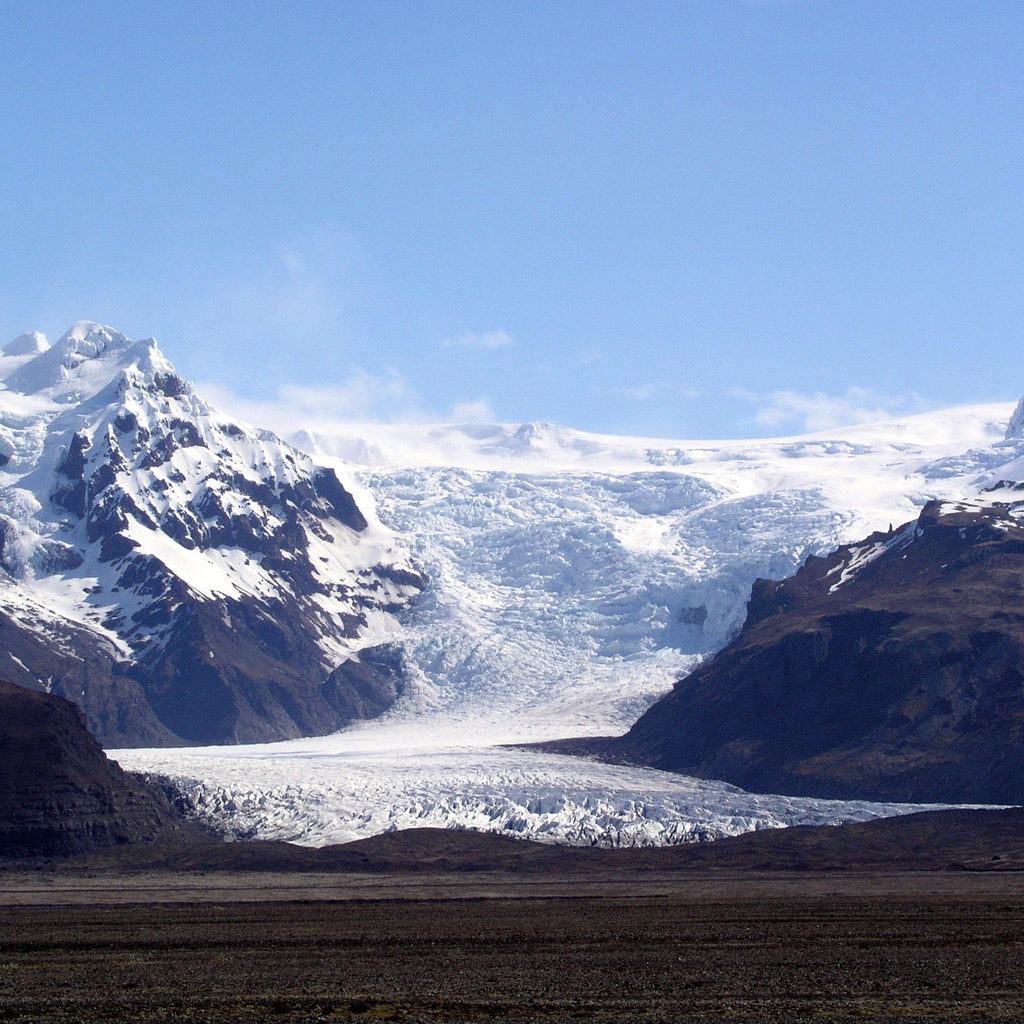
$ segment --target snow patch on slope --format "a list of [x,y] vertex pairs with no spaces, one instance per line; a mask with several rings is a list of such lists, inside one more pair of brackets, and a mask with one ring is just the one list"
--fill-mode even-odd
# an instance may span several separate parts
[[856,577],[860,570],[889,552],[901,550],[913,541],[917,528],[914,523],[909,523],[886,539],[867,544],[857,545],[850,547],[845,560],[828,571],[828,576],[839,574],[838,579],[829,587],[829,593],[833,593]]

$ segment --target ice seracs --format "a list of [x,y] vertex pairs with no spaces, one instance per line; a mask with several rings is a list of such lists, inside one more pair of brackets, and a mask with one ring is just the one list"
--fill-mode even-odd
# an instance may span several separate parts
[[381,518],[408,539],[431,585],[406,619],[405,654],[418,683],[394,712],[419,708],[463,723],[464,733],[515,741],[622,731],[678,678],[725,644],[742,624],[751,585],[757,577],[783,578],[807,558],[913,518],[932,497],[978,494],[1024,451],[1023,443],[1003,441],[1009,405],[966,407],[799,437],[715,442],[606,436],[535,424],[338,427],[335,433],[306,434],[297,440],[329,465],[363,461],[359,477],[374,495]]
[[859,574],[883,559],[889,526],[913,520],[931,499],[978,500],[993,481],[1024,479],[1013,467],[1024,454],[1024,441],[1004,440],[1010,404],[967,407],[802,437],[720,442],[625,438],[560,431],[557,445],[518,446],[516,425],[344,428],[303,439],[327,463],[332,453],[365,460],[360,479],[373,491],[381,518],[409,538],[430,585],[406,617],[405,657],[414,685],[384,718],[321,739],[246,750],[136,751],[123,762],[174,777],[185,798],[236,833],[323,843],[416,824],[485,828],[537,838],[604,844],[685,841],[770,825],[851,820],[908,808],[748,794],[714,783],[525,750],[496,749],[496,744],[622,732],[675,680],[726,643],[742,624],[754,579],[786,577],[807,559],[882,530],[884,536],[854,547],[825,585],[831,588],[851,569],[836,597],[856,588]]

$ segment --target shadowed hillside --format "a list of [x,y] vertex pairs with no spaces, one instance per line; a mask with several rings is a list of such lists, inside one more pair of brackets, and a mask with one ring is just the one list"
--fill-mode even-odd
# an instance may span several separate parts
[[83,713],[66,699],[0,682],[0,858],[63,857],[121,844],[194,840],[207,835],[203,829],[176,816],[162,795],[131,776],[105,756],[98,742],[86,729]]

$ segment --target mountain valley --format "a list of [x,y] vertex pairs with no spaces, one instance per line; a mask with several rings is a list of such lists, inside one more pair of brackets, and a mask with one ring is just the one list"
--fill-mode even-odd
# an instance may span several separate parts
[[122,766],[155,778],[199,819],[236,838],[289,839],[316,846],[414,827],[469,828],[580,845],[637,846],[690,842],[780,825],[851,822],[920,809],[923,801],[1004,800],[1010,791],[893,790],[806,786],[789,795],[744,792],[725,782],[538,751],[528,744],[625,732],[661,697],[740,634],[755,579],[783,579],[841,547],[915,518],[934,500],[1013,502],[1024,473],[1020,419],[1009,405],[965,407],[795,438],[716,442],[610,437],[545,425],[355,425],[330,432],[297,431],[285,442],[210,408],[177,376],[152,341],[133,342],[109,328],[79,323],[52,349],[37,335],[22,336],[4,350],[0,407],[2,545],[0,587],[1,676],[72,697]]

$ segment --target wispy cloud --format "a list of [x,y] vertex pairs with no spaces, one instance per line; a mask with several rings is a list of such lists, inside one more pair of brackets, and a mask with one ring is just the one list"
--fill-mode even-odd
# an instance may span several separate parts
[[766,393],[757,393],[744,389],[734,389],[731,393],[733,397],[756,406],[756,411],[748,421],[764,429],[798,433],[822,431],[857,424],[874,422],[924,411],[930,406],[917,394],[897,395],[885,395],[866,388],[850,387],[840,395],[830,395],[822,392],[804,393],[788,390],[779,390]]
[[274,430],[285,435],[301,429],[327,432],[333,424],[359,422],[395,422],[425,420],[431,418],[422,406],[418,395],[405,379],[396,373],[375,375],[355,369],[346,380],[336,384],[317,386],[283,384],[272,398],[264,399],[248,399],[216,384],[198,383],[197,390],[215,406],[244,421]]
[[610,386],[594,387],[594,392],[605,396],[643,403],[654,401],[663,397],[671,397],[684,400],[692,400],[699,397],[699,392],[695,389],[683,387],[673,382],[665,381],[652,381],[634,385]]
[[449,419],[456,423],[492,423],[497,419],[488,399],[480,398],[474,401],[459,403],[453,406]]
[[454,337],[444,338],[441,343],[443,348],[458,348],[485,351],[495,350],[508,347],[514,344],[514,338],[506,332],[501,330],[481,333],[469,333]]
[[484,397],[454,404],[446,414],[427,408],[416,391],[405,378],[393,371],[377,376],[356,368],[344,381],[334,384],[315,386],[283,384],[271,398],[249,400],[220,385],[201,382],[196,383],[197,391],[215,407],[250,424],[271,429],[286,437],[301,430],[326,434],[342,431],[353,424],[436,422],[471,423],[494,422],[496,417],[489,400]]
[[282,338],[301,345],[330,343],[335,351],[360,341],[362,320],[373,307],[376,271],[355,236],[329,226],[321,226],[290,239],[265,252],[257,253],[244,265],[232,270],[221,268],[205,284],[205,300],[187,329],[198,338],[216,339],[217,344],[245,345],[258,353],[280,345]]

